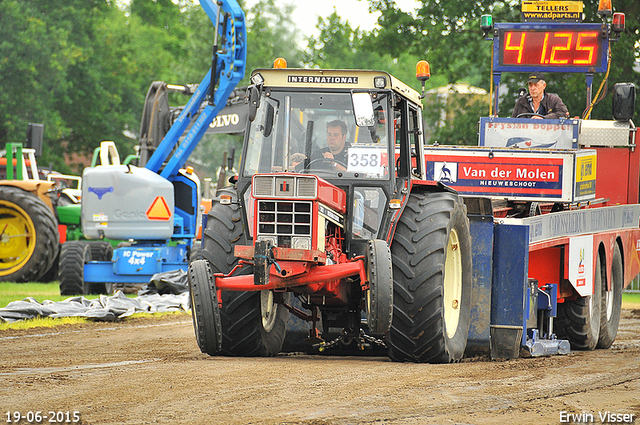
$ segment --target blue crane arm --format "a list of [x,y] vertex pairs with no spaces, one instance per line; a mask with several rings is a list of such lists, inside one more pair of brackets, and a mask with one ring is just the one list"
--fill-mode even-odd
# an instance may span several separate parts
[[[214,57],[212,67],[202,81],[182,112],[147,163],[145,167],[170,180],[182,168],[215,117],[226,105],[227,99],[245,74],[247,46],[246,35],[245,15],[236,0],[223,0],[215,2],[211,0],[200,0],[201,5],[216,28],[216,39]],[[181,142],[180,138],[199,110],[202,103],[211,90],[212,78],[214,87],[218,84],[206,107],[199,115]]]

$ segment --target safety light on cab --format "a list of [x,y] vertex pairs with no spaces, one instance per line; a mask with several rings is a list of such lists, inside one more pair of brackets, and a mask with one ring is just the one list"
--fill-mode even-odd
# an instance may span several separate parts
[[425,83],[430,77],[430,68],[429,63],[425,60],[419,60],[416,66],[416,78],[421,82],[422,88],[422,93],[420,97],[422,99],[425,95]]
[[279,57],[274,60],[273,68],[276,69],[286,69],[287,67],[287,63],[286,59],[282,58],[283,57]]

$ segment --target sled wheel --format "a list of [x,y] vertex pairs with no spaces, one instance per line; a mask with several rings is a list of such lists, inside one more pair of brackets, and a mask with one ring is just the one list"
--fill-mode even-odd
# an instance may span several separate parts
[[59,237],[56,218],[50,208],[39,198],[31,193],[16,187],[0,186],[0,281],[24,282],[37,281],[50,270],[59,251]]
[[215,355],[219,353],[222,347],[222,334],[220,313],[213,276],[207,260],[195,260],[189,264],[188,271],[188,277],[190,293],[191,306],[194,328],[198,345],[202,352],[211,355]]
[[556,326],[556,332],[559,339],[568,339],[573,350],[594,350],[598,342],[600,328],[601,310],[602,286],[606,286],[606,275],[602,266],[603,261],[599,253],[596,257],[596,263],[593,284],[594,288],[593,295],[566,301],[558,304],[557,318],[555,322]]
[[61,249],[59,267],[59,273],[58,277],[59,281],[61,295],[86,295],[90,293],[90,285],[84,281],[84,265],[91,260],[91,250],[87,243],[80,241],[68,241],[63,244]]
[[618,244],[615,243],[612,260],[611,271],[611,290],[607,292],[607,285],[602,284],[602,299],[601,314],[600,331],[597,348],[609,348],[613,343],[616,337],[621,313],[622,296],[624,276],[624,272],[622,254]]
[[391,253],[387,243],[383,240],[369,240],[366,253],[366,261],[367,273],[369,281],[369,290],[365,292],[366,300],[366,315],[369,332],[373,335],[383,335],[387,333],[391,325],[393,309],[393,281]]
[[466,207],[456,194],[444,193],[412,193],[397,227],[391,247],[394,285],[392,325],[387,338],[390,359],[398,361],[446,363],[460,360],[465,351],[470,321],[470,308],[472,284],[472,274],[471,241]]
[[[248,292],[222,291],[221,321],[222,329],[222,354],[233,356],[274,356],[282,349],[289,313],[279,302],[290,300],[291,293],[274,293],[270,291],[252,291]],[[213,273],[229,273],[237,263],[237,258],[233,254],[234,245],[247,245],[248,243],[242,228],[242,210],[237,204],[225,205],[214,203],[208,215],[207,226],[203,233],[203,256],[209,263]],[[237,274],[251,274],[253,270],[251,266],[244,266]],[[229,188],[220,189],[230,194],[234,200],[237,196],[234,189]]]

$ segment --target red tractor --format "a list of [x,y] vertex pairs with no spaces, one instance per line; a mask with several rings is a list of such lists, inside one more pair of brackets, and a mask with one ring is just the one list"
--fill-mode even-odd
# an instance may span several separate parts
[[[200,350],[211,355],[272,356],[282,350],[290,314],[309,323],[309,337],[305,340],[321,351],[339,343],[365,348],[374,344],[387,345],[390,358],[400,361],[433,362],[458,361],[464,354],[469,329],[472,282],[471,240],[467,208],[459,196],[442,184],[426,180],[420,93],[383,71],[289,69],[254,70],[248,92],[251,124],[245,139],[240,172],[234,187],[220,190],[209,213],[203,237],[203,259],[190,263],[189,274],[194,325]],[[339,336],[328,342],[322,338],[337,329]]]

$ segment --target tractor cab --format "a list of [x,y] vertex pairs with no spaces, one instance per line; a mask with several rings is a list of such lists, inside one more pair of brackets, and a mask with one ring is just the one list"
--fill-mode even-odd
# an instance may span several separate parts
[[[298,238],[311,236],[311,230],[305,223],[289,222],[291,217],[262,209],[264,204],[253,202],[258,198],[308,199],[325,196],[321,188],[325,185],[334,186],[343,199],[352,200],[344,205],[335,206],[329,219],[339,223],[347,242],[346,251],[362,253],[367,240],[383,238],[388,226],[389,205],[400,198],[409,178],[424,179],[424,167],[422,161],[411,160],[411,152],[422,151],[422,128],[420,96],[417,92],[383,71],[293,69],[258,69],[251,74],[253,84],[248,91],[252,120],[248,130],[238,183],[239,193],[247,207],[247,225],[253,237],[270,239],[276,247],[310,246]],[[253,226],[250,219],[254,214],[254,206],[270,220]],[[334,199],[320,199],[320,204],[331,205]],[[263,208],[274,207],[271,203]]]

